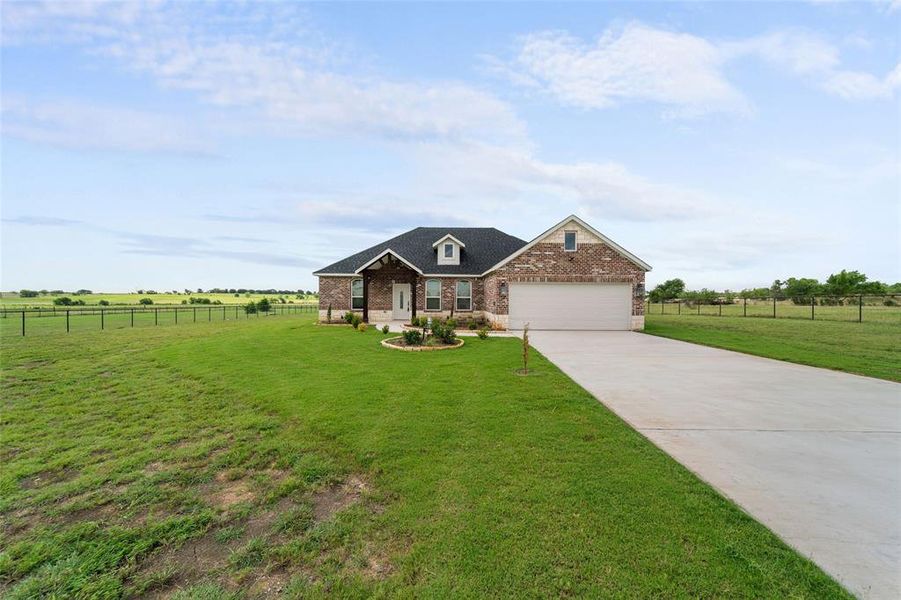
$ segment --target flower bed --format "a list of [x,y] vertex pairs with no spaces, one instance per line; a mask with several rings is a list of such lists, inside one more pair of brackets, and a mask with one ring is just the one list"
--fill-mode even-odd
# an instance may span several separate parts
[[446,344],[431,338],[427,341],[425,345],[408,345],[401,335],[396,337],[388,338],[381,341],[381,345],[387,348],[398,350],[411,351],[433,351],[455,349],[462,347],[465,342],[461,339],[456,339],[452,344]]

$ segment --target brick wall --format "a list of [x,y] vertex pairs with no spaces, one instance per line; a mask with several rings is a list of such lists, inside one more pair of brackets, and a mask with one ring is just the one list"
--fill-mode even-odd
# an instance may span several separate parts
[[[441,311],[435,311],[447,316],[452,312],[468,312],[456,310],[456,283],[463,280],[471,282],[472,312],[483,311],[485,297],[483,279],[477,278],[464,278],[442,277],[436,279],[442,283],[442,292]],[[426,311],[425,284],[426,278],[419,277],[417,282],[416,303],[417,313],[430,314],[434,311]]]
[[380,310],[391,311],[393,304],[393,283],[414,283],[416,273],[401,263],[393,261],[374,271],[370,271],[368,293],[368,310]]
[[[596,238],[589,235],[579,236],[576,252],[564,252],[562,241],[562,232],[566,227],[551,234],[546,239],[556,241],[542,241],[514,259],[485,278],[484,286],[486,290],[486,310],[494,314],[508,315],[508,296],[500,297],[499,286],[505,282],[628,283],[633,285],[644,284],[645,271]],[[633,293],[633,315],[643,315],[644,303],[642,298],[635,298]]]
[[350,309],[351,305],[351,292],[350,288],[352,277],[341,277],[319,276],[319,307],[320,311],[326,311],[331,303],[334,318],[338,318],[343,312]]

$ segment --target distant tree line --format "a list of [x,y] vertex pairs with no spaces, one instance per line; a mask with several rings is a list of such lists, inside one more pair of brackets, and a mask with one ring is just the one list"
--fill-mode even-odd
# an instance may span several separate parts
[[[719,291],[703,288],[699,290],[687,290],[684,281],[678,278],[668,280],[658,285],[649,292],[647,297],[650,302],[659,302],[678,299],[697,304],[709,304],[732,303],[739,299],[756,299],[768,298],[787,299],[797,304],[809,304],[816,296],[837,298],[855,295],[901,294],[901,282],[891,284],[869,279],[866,275],[858,271],[843,270],[829,276],[824,283],[814,278],[790,277],[784,280],[776,279],[770,287],[747,288],[737,292],[729,290]],[[822,298],[821,303],[831,303],[830,298]]]
[[[18,295],[23,298],[32,298],[40,296],[48,296],[46,295],[57,296],[68,293],[62,290],[45,290],[47,289],[37,290],[23,289],[18,291]],[[73,295],[87,295],[92,294],[92,290],[81,289],[70,293]]]

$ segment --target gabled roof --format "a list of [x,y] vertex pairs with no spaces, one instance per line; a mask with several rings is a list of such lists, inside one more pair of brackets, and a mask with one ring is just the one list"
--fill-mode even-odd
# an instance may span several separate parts
[[485,274],[502,266],[511,260],[525,252],[538,243],[549,234],[572,221],[576,223],[600,239],[609,247],[641,268],[646,271],[651,271],[652,267],[633,254],[629,252],[598,231],[581,219],[574,215],[570,215],[547,230],[537,236],[531,241],[521,247],[489,268],[485,270]]
[[[460,275],[479,276],[492,266],[526,245],[526,241],[492,228],[442,227],[419,227],[359,252],[316,271],[313,275],[352,275],[379,258],[388,251],[396,257],[401,258],[421,273],[428,275]],[[461,242],[460,265],[438,264],[433,242],[448,235]]]
[[390,248],[387,248],[369,261],[365,263],[355,270],[354,273],[359,273],[361,272],[374,263],[380,260],[387,255],[392,255],[405,265],[416,271],[420,274],[422,274],[422,270],[417,267]]
[[432,248],[436,248],[443,242],[448,239],[457,244],[460,248],[465,248],[465,244],[450,234],[447,234],[432,244]]

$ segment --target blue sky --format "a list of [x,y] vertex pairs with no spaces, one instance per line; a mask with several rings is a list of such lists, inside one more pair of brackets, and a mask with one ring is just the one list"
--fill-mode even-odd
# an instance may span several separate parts
[[315,288],[312,270],[416,225],[493,226],[528,240],[571,212],[577,214],[654,266],[649,285],[678,275],[691,287],[743,289],[789,276],[823,277],[845,267],[884,280],[901,280],[901,116],[900,7],[897,2],[400,4],[5,2],[2,13],[2,289],[54,288],[114,291],[222,287]]

